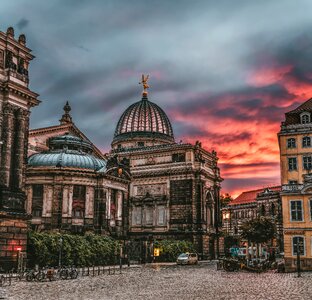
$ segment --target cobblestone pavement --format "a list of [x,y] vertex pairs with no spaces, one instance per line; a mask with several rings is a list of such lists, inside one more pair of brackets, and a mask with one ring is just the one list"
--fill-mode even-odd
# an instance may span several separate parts
[[48,282],[17,282],[13,281],[11,286],[3,288],[0,294],[5,299],[28,299],[99,299],[173,299],[186,300],[195,299],[210,299],[214,300],[221,299],[246,299],[285,300],[289,299],[296,300],[312,300],[312,273],[303,273],[301,278],[297,278],[295,274],[279,274],[270,272],[259,274],[240,272],[228,273],[224,271],[216,271],[216,264],[202,264],[197,266],[177,266],[145,267],[124,269],[122,274],[108,275],[102,275],[94,277],[80,277],[75,280],[71,280]]

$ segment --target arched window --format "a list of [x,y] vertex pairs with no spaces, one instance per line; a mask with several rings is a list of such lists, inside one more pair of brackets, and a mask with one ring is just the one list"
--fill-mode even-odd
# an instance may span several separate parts
[[311,147],[311,138],[307,136],[308,137],[303,137],[302,142],[302,147]]
[[308,114],[304,114],[302,115],[301,116],[301,123],[304,124],[310,123],[310,115]]

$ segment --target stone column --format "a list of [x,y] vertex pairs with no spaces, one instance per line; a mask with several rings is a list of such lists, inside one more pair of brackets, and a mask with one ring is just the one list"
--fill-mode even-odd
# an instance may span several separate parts
[[50,185],[46,186],[45,184],[44,188],[44,192],[43,207],[45,207],[45,215],[42,216],[46,217],[51,217],[52,213],[52,203],[53,191],[53,187]]
[[30,214],[31,214],[32,210],[32,199],[33,193],[31,184],[30,186],[29,184],[26,188],[26,201],[25,206],[26,206],[25,208],[27,213]]
[[68,216],[71,217],[72,217],[72,213],[73,199],[73,188],[74,188],[72,184],[70,187],[69,185],[68,205]]
[[110,218],[111,212],[111,189],[109,188],[107,192],[106,207],[106,217],[109,221]]
[[17,118],[16,123],[17,121],[16,132],[16,144],[15,155],[14,159],[16,159],[15,168],[13,171],[13,178],[15,179],[14,186],[15,187],[19,189],[23,189],[23,180],[24,176],[23,175],[24,171],[25,159],[24,154],[25,140],[25,117],[27,113],[21,109],[19,109],[17,113]]
[[94,188],[91,186],[89,186],[85,189],[87,190],[86,195],[86,199],[85,216],[87,218],[93,218],[94,212]]
[[118,190],[117,193],[117,217],[116,219],[120,221],[122,221],[122,202],[123,198],[122,191]]
[[0,184],[8,188],[9,188],[10,178],[11,160],[12,148],[13,136],[12,138],[13,130],[13,123],[14,119],[13,112],[13,108],[10,104],[6,104],[4,108],[4,115],[3,126],[5,129],[3,132],[3,137],[2,154],[2,158],[0,172]]
[[68,213],[69,203],[68,204],[69,196],[69,192],[68,188],[70,187],[67,186],[63,186],[63,191],[62,208],[62,217],[68,217]]

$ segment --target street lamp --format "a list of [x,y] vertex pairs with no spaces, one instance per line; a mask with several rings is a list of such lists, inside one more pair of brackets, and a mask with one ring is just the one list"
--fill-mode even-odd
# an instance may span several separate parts
[[62,262],[62,248],[63,240],[61,236],[59,239],[59,247],[60,245],[59,252],[59,268],[61,268]]

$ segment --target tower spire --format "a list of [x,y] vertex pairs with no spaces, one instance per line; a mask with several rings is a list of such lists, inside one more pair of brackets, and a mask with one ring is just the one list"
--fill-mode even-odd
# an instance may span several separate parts
[[67,101],[64,107],[63,106],[64,114],[62,116],[61,120],[60,118],[60,123],[61,125],[69,123],[72,123],[72,118],[70,114],[71,108],[68,101]]

